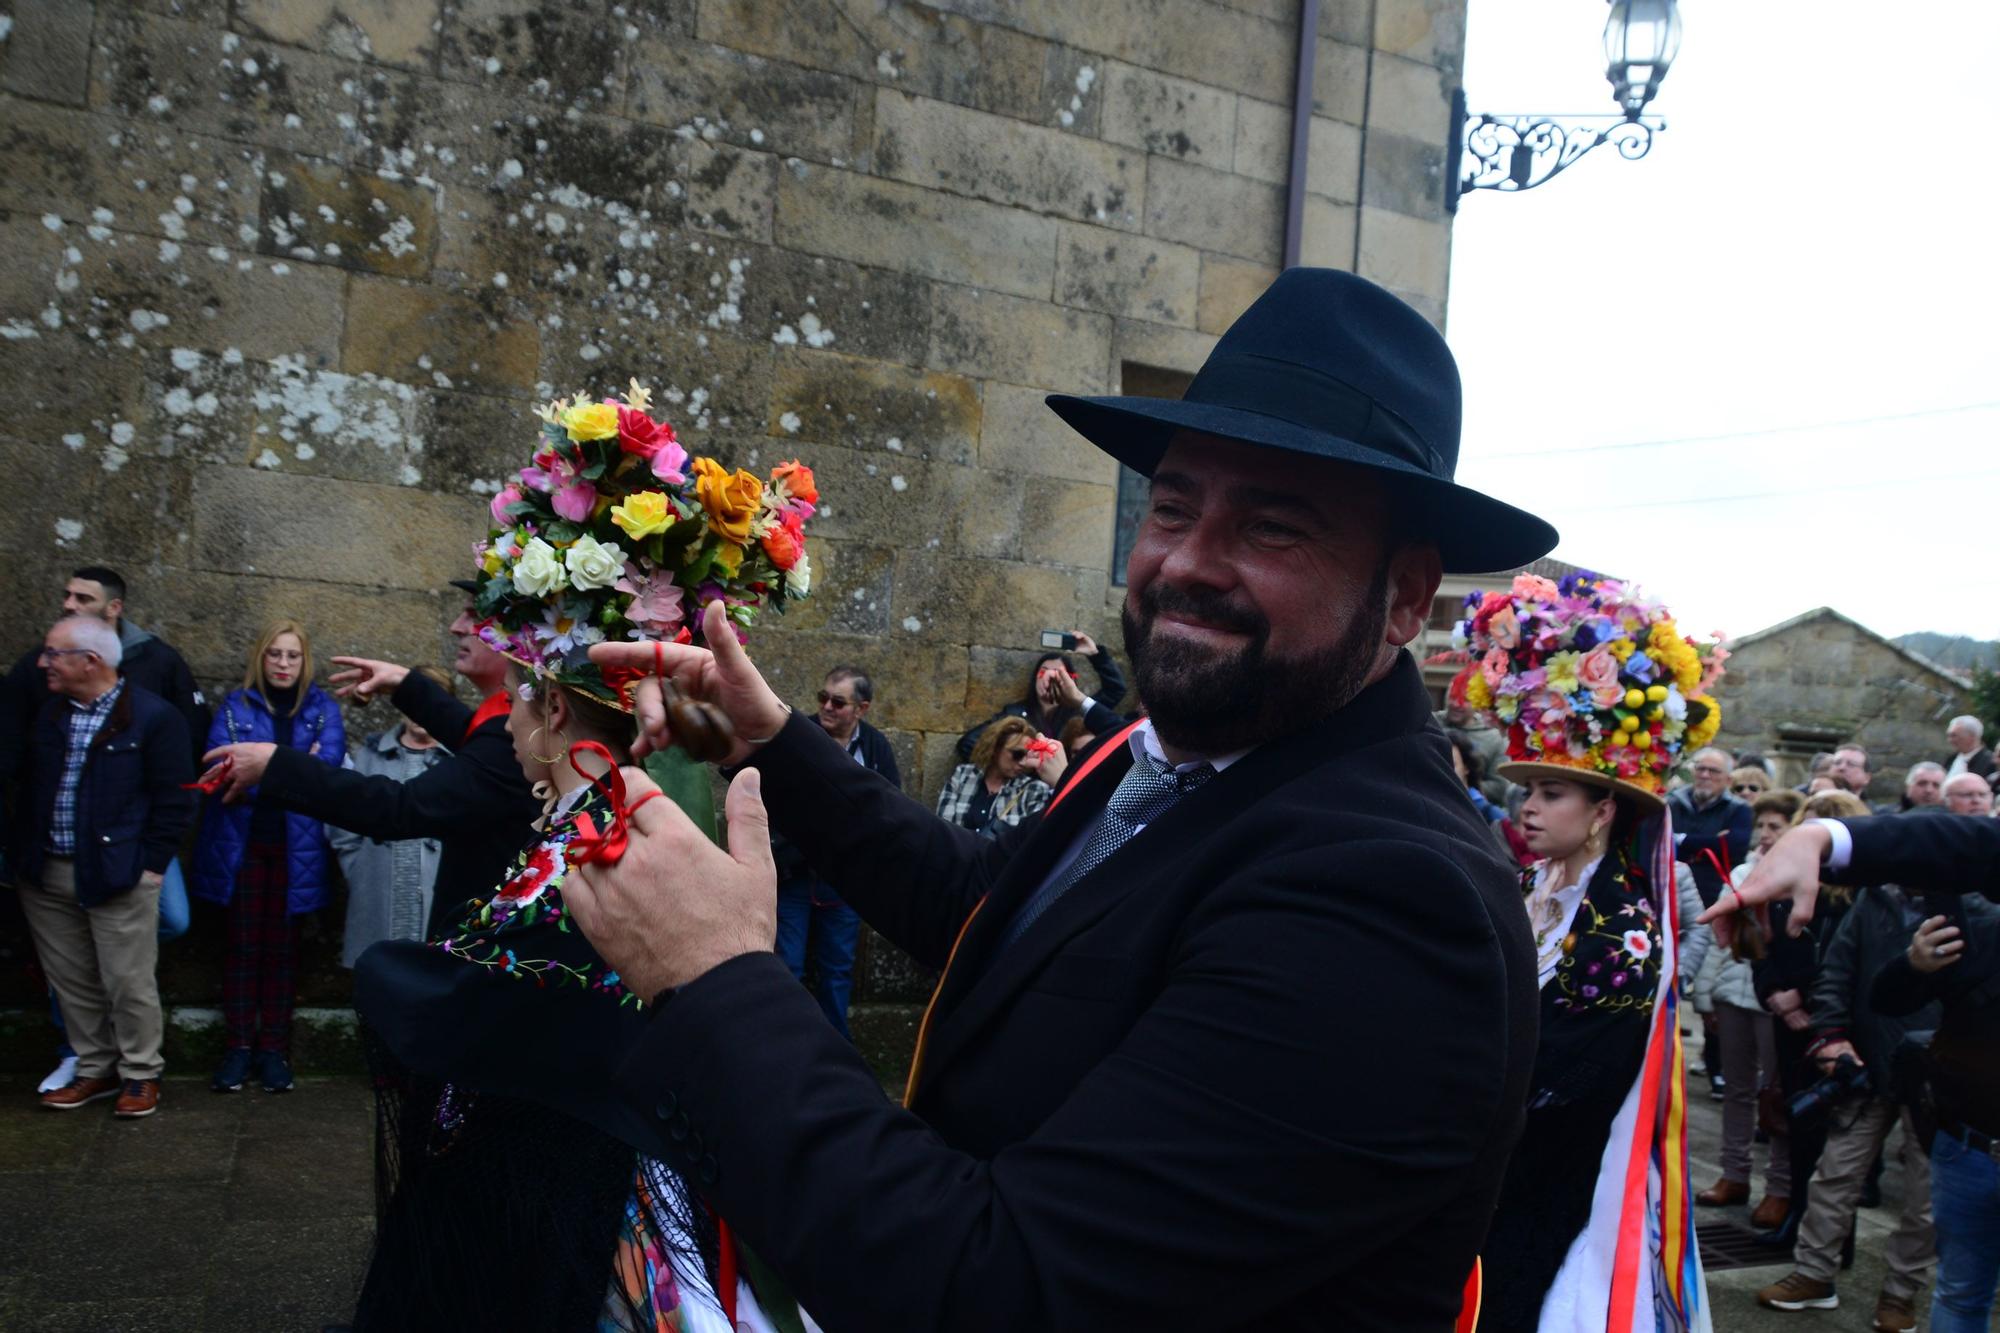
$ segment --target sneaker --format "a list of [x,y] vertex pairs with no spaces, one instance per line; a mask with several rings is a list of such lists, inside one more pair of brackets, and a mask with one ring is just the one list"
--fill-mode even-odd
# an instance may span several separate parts
[[248,1075],[251,1063],[251,1053],[248,1049],[230,1048],[224,1060],[212,1078],[211,1085],[215,1092],[235,1092],[241,1090]]
[[119,1118],[132,1119],[150,1116],[157,1110],[160,1099],[160,1082],[156,1080],[128,1080],[123,1085],[123,1090],[114,1107],[113,1115]]
[[293,1074],[287,1060],[283,1054],[275,1051],[264,1051],[257,1055],[257,1067],[262,1086],[267,1093],[281,1093],[291,1091],[294,1086]]
[[1777,1283],[1760,1290],[1754,1294],[1758,1304],[1775,1310],[1795,1312],[1813,1309],[1833,1310],[1839,1308],[1839,1299],[1833,1284],[1809,1278],[1801,1273],[1793,1272]]
[[42,1095],[40,1101],[45,1108],[59,1110],[75,1109],[89,1103],[118,1095],[121,1085],[118,1079],[111,1077],[73,1079],[65,1085]]
[[1723,1076],[1717,1072],[1711,1080],[1710,1089],[1710,1101],[1721,1102],[1725,1100],[1726,1082]]
[[38,1093],[50,1093],[66,1086],[74,1081],[78,1062],[76,1055],[72,1054],[62,1057],[57,1067],[41,1081],[37,1088]]
[[1884,1292],[1879,1298],[1873,1317],[1872,1327],[1880,1333],[1903,1333],[1918,1327],[1912,1303]]

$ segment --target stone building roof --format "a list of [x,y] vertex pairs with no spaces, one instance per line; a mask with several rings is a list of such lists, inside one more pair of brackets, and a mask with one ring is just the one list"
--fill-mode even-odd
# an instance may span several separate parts
[[1821,606],[1762,629],[1735,638],[1726,645],[1733,651],[1754,643],[1781,635],[1796,628],[1822,620],[1837,621],[1874,640],[1921,669],[1941,677],[1963,690],[1971,687],[1970,679],[1958,672],[1903,646],[1828,606]]

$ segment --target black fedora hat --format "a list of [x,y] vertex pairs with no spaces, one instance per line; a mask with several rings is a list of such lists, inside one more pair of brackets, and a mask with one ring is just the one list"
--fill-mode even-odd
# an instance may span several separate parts
[[1381,287],[1347,272],[1300,267],[1289,269],[1225,332],[1183,398],[1049,396],[1047,402],[1073,429],[1122,462],[1150,478],[1176,432],[1185,430],[1374,468],[1390,476],[1440,552],[1446,572],[1489,572],[1521,566],[1547,553],[1558,541],[1556,529],[1539,517],[1454,483],[1461,422],[1461,388],[1455,362],[1443,338],[1422,315]]

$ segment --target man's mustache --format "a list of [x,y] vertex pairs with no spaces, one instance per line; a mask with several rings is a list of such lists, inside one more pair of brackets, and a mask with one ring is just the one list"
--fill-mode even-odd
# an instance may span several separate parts
[[1169,613],[1184,615],[1217,628],[1253,636],[1264,634],[1268,629],[1268,620],[1253,609],[1234,604],[1223,594],[1215,590],[1201,587],[1183,588],[1156,581],[1140,594],[1139,605],[1148,629],[1159,615]]

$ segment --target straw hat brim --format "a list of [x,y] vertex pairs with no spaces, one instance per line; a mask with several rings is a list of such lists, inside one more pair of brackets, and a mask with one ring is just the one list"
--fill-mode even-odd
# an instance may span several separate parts
[[1615,777],[1584,769],[1540,761],[1510,761],[1498,765],[1496,771],[1503,778],[1521,785],[1536,779],[1563,781],[1599,788],[1618,798],[1628,799],[1646,814],[1658,813],[1666,807],[1662,796]]
[[[547,678],[557,684],[584,691],[596,702],[616,709],[629,715],[634,714],[635,710],[626,691],[612,690],[613,697],[608,699],[598,695],[576,682],[564,680],[550,673]],[[504,658],[532,674],[544,669],[505,650],[497,647],[493,650]]]

